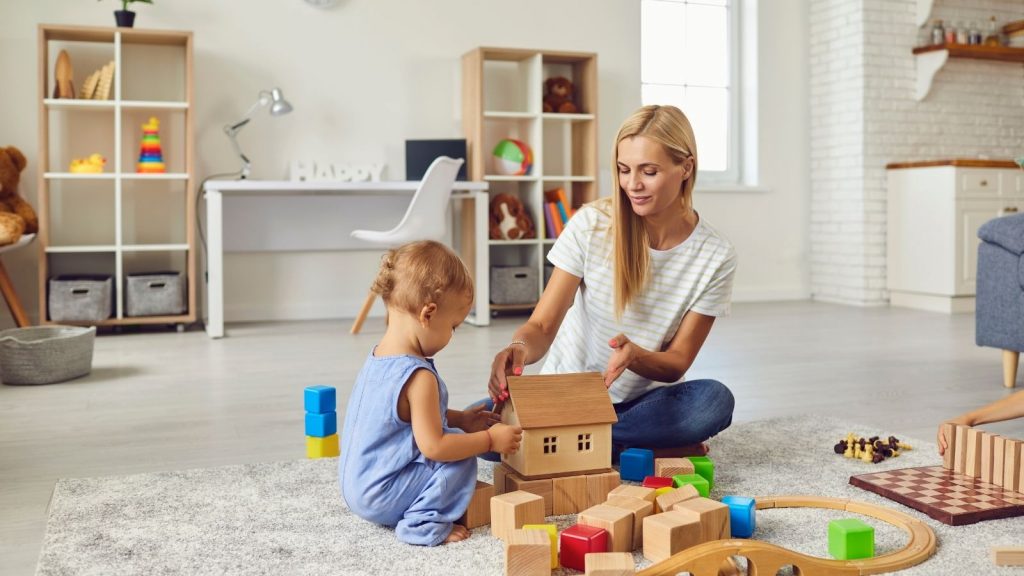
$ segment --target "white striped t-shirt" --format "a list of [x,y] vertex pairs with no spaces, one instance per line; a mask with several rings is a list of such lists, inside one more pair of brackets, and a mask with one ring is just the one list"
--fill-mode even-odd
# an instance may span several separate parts
[[[581,208],[570,220],[548,254],[548,260],[555,266],[582,279],[579,290],[558,331],[541,370],[542,374],[596,371],[605,372],[612,350],[607,342],[621,332],[640,347],[654,351],[664,350],[675,336],[684,315],[690,310],[709,316],[723,316],[729,314],[736,257],[733,246],[701,218],[690,236],[680,244],[668,250],[650,250],[649,282],[646,291],[628,306],[619,322],[615,320],[611,224],[610,216],[591,204]],[[673,384],[652,381],[627,369],[612,385],[609,392],[613,402],[617,403],[631,400],[654,388]]]

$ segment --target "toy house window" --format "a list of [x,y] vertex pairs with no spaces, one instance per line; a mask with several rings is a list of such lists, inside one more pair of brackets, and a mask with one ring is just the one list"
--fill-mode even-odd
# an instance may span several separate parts
[[543,437],[543,454],[553,454],[557,453],[557,437],[551,436],[553,437]]
[[587,452],[591,451],[592,447],[591,440],[591,434],[587,433],[583,434],[578,434],[578,451],[583,452]]

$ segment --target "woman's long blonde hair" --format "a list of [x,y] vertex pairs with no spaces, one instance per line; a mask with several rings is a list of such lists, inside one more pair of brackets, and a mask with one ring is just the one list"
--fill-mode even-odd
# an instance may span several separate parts
[[697,174],[697,151],[694,133],[691,124],[682,111],[673,106],[648,105],[640,108],[624,121],[619,130],[611,155],[612,174],[614,194],[611,199],[612,234],[614,243],[613,269],[616,319],[620,319],[628,305],[645,290],[649,279],[649,240],[642,218],[634,212],[624,190],[619,186],[618,163],[618,144],[628,138],[643,136],[661,144],[675,164],[682,164],[686,158],[693,158],[693,167],[690,176],[683,182],[680,201],[685,212],[692,210],[692,196]]

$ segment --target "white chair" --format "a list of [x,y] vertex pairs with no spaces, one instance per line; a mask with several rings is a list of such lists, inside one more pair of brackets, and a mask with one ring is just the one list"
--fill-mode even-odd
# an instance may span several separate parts
[[[464,159],[454,159],[444,156],[435,159],[428,168],[402,219],[396,227],[387,231],[356,230],[351,233],[352,237],[386,248],[392,248],[409,242],[423,240],[442,240],[447,232],[447,212],[453,185]],[[357,335],[374,302],[376,294],[371,290],[349,332]]]
[[[15,322],[18,327],[26,327],[31,325],[26,313],[16,293],[2,261],[0,261],[0,291]],[[36,238],[36,234],[23,234],[19,241],[11,245],[0,247],[0,254],[20,248],[29,244]]]

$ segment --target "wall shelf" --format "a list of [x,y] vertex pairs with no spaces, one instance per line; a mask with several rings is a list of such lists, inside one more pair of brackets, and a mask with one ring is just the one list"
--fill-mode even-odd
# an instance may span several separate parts
[[923,100],[929,93],[935,76],[947,62],[949,58],[975,59],[1016,63],[1024,63],[1024,48],[1000,46],[968,45],[954,44],[956,45],[941,45],[925,46],[914,48],[916,72],[916,86],[915,97],[917,101]]

